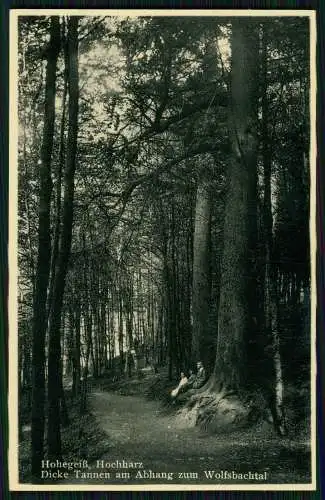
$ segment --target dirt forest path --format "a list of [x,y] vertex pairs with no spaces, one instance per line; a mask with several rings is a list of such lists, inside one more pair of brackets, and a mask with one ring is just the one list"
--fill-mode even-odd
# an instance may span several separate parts
[[[90,394],[90,407],[100,427],[107,435],[107,453],[97,459],[109,464],[115,461],[142,462],[141,476],[144,470],[150,474],[150,470],[155,473],[172,472],[170,480],[136,476],[137,469],[119,469],[130,472],[130,478],[116,478],[116,469],[97,467],[97,462],[89,464],[88,472],[111,471],[110,479],[74,479],[69,483],[110,484],[142,484],[146,483],[157,484],[210,484],[243,483],[248,482],[243,480],[207,479],[205,471],[234,471],[238,473],[256,472],[262,474],[266,471],[268,483],[286,483],[309,482],[309,473],[310,451],[305,443],[294,442],[276,437],[261,441],[261,436],[241,433],[221,436],[211,436],[197,427],[189,428],[185,423],[177,422],[174,415],[163,413],[159,402],[151,401],[140,395],[124,395],[114,392],[109,392],[96,389]],[[248,483],[260,483],[252,480]],[[185,478],[182,473],[187,473]]]

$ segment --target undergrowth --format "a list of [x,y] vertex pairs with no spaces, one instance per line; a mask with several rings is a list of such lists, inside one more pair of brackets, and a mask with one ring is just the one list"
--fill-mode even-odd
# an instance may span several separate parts
[[[80,401],[71,399],[71,394],[67,391],[66,399],[69,417],[69,423],[66,427],[62,427],[61,438],[62,436],[62,452],[63,460],[68,461],[78,461],[85,458],[90,462],[94,460],[106,452],[110,445],[109,436],[101,430],[93,414],[87,408],[83,415],[80,411]],[[21,482],[28,483],[31,479],[30,442],[31,434],[30,423],[24,425],[19,446],[19,474]],[[45,443],[45,460],[47,457],[47,448]]]

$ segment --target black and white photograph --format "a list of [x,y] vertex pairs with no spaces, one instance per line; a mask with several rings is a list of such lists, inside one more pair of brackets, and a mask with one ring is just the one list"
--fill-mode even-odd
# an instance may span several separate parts
[[44,10],[23,9],[10,11],[9,357],[9,487],[15,491],[113,490],[316,490],[316,127],[316,27],[314,11],[202,10]]

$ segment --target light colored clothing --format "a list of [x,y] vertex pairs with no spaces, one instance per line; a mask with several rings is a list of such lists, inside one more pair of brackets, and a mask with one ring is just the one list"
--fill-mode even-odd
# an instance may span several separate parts
[[183,377],[182,377],[178,385],[175,389],[172,390],[171,395],[172,397],[176,397],[178,394],[181,388],[188,383],[188,380],[186,376],[185,376]]

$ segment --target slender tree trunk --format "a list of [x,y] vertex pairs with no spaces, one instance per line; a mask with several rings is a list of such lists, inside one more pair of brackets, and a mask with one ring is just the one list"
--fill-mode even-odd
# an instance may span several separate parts
[[269,117],[267,91],[267,36],[266,27],[264,24],[262,35],[262,79],[263,85],[262,92],[262,134],[264,181],[264,208],[263,215],[265,236],[265,263],[264,306],[265,326],[266,334],[272,345],[273,384],[271,398],[271,408],[276,429],[281,435],[285,433],[284,423],[283,400],[283,386],[282,367],[280,351],[280,342],[278,329],[278,325],[277,274],[275,270],[274,260],[273,237],[272,231],[273,225],[271,194],[271,164],[272,157],[269,143],[268,122]]
[[73,397],[79,396],[80,392],[80,378],[81,374],[80,359],[81,355],[80,338],[81,316],[81,310],[80,297],[77,295],[74,309],[71,308],[71,320],[72,348],[73,379],[72,392]]
[[75,395],[79,397],[80,391],[81,366],[80,362],[81,358],[81,330],[80,332],[81,324],[81,309],[80,298],[78,295],[77,300],[75,316],[75,369],[76,373],[75,378]]
[[38,238],[38,253],[35,284],[35,294],[33,308],[32,375],[32,401],[31,456],[32,474],[36,479],[41,477],[41,462],[44,456],[44,412],[45,390],[45,339],[47,318],[46,311],[47,288],[49,279],[51,251],[50,230],[50,209],[52,185],[51,172],[51,163],[55,116],[55,94],[57,62],[60,46],[60,26],[58,16],[51,17],[50,40],[47,52],[47,63],[45,93],[44,124],[41,152],[40,180]]
[[66,102],[68,86],[68,59],[67,43],[65,37],[65,23],[62,26],[62,39],[64,46],[64,57],[65,61],[63,94],[62,99],[62,111],[60,128],[59,158],[58,162],[55,193],[56,205],[55,224],[51,258],[50,277],[47,305],[48,317],[50,312],[51,305],[53,298],[54,284],[56,265],[58,255],[61,221],[61,197],[62,177],[62,173],[64,165],[65,153],[65,133],[66,111]]
[[85,329],[86,340],[86,344],[85,363],[83,371],[83,376],[81,389],[80,406],[80,410],[81,414],[85,413],[87,406],[87,397],[88,383],[89,365],[89,361],[91,349],[92,340],[91,333],[91,327],[89,328],[88,320]]
[[192,205],[193,207],[192,198],[189,201],[191,207],[190,218],[187,237],[186,242],[186,276],[184,305],[186,336],[185,346],[185,350],[187,361],[187,366],[189,366],[192,359],[192,341],[193,335],[192,320],[193,288],[193,264],[192,260],[193,252],[193,229],[192,214],[193,210]]
[[24,112],[23,137],[23,161],[25,177],[25,185],[23,191],[25,199],[24,200],[26,215],[27,230],[29,249],[29,256],[31,272],[31,280],[33,295],[34,297],[35,291],[35,258],[33,249],[31,227],[31,219],[30,201],[29,199],[31,195],[29,187],[28,178],[28,168],[26,154],[26,129],[27,127],[26,112]]
[[166,300],[165,305],[165,315],[166,319],[165,324],[165,335],[168,351],[168,376],[171,381],[173,375],[174,361],[174,338],[175,332],[173,331],[172,312],[172,306],[173,308],[171,293],[171,281],[169,268],[168,257],[166,254],[164,257],[164,280]]
[[23,373],[22,388],[30,393],[31,387],[31,367],[30,344],[30,334],[28,331],[27,333],[24,337],[23,341],[23,345],[21,349],[23,353],[23,368],[22,366]]
[[92,303],[93,327],[94,327],[94,357],[95,365],[94,374],[95,378],[100,376],[100,342],[99,325],[98,316],[99,310],[98,312],[99,306],[99,290],[98,275],[95,263],[92,267],[92,274],[93,280],[91,301]]
[[60,332],[61,315],[67,270],[71,247],[73,216],[74,180],[76,161],[78,118],[78,100],[79,96],[78,67],[78,17],[70,17],[68,21],[68,65],[69,97],[69,113],[68,144],[64,177],[64,191],[62,228],[60,240],[60,246],[55,277],[53,296],[53,303],[51,309],[49,325],[49,349],[48,372],[48,449],[49,457],[56,459],[61,457],[60,409],[60,389],[59,376],[61,355]]
[[173,196],[171,203],[171,231],[170,244],[171,248],[170,255],[170,271],[169,275],[170,287],[170,306],[171,328],[171,336],[173,356],[177,376],[181,370],[181,365],[179,349],[179,339],[178,316],[179,314],[177,298],[177,273],[176,252],[177,254],[176,245],[176,230],[175,197]]
[[64,390],[63,379],[63,370],[62,361],[61,363],[59,376],[60,380],[60,399],[61,419],[63,427],[65,427],[70,424],[69,423],[69,418],[67,406],[66,402],[66,398]]
[[123,343],[124,337],[123,316],[123,303],[122,294],[121,281],[121,277],[119,277],[118,301],[118,343],[119,347],[120,367],[120,372],[123,373],[124,361],[124,352]]
[[177,336],[176,341],[178,357],[178,363],[179,371],[185,370],[184,357],[184,350],[183,346],[184,338],[184,334],[182,316],[182,306],[180,294],[181,290],[181,282],[180,259],[180,253],[181,243],[179,239],[175,237],[175,247],[174,264],[175,284],[174,291],[175,301],[176,323]]

